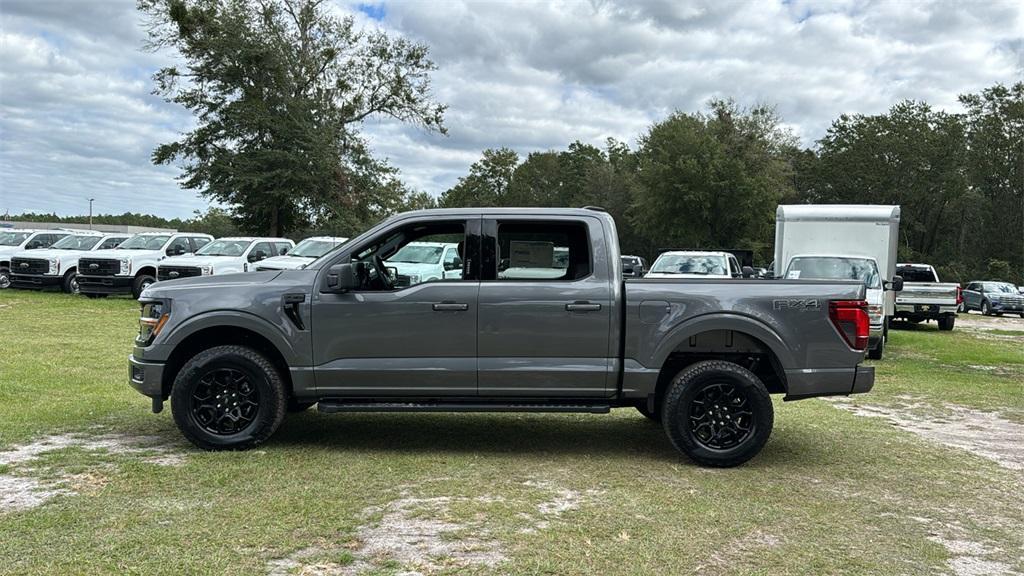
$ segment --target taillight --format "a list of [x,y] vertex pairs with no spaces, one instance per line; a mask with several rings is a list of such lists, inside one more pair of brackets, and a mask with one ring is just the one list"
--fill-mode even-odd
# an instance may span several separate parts
[[851,348],[858,350],[866,350],[868,345],[870,323],[867,309],[869,304],[864,300],[829,301],[829,317],[836,329]]
[[963,303],[962,288],[959,286],[957,286],[956,293],[956,302],[958,305]]

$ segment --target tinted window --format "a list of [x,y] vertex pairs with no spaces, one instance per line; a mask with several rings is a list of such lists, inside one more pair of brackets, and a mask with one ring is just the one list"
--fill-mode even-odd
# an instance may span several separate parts
[[166,250],[168,255],[190,253],[191,248],[187,238],[183,237],[180,237],[173,240]]
[[505,280],[575,280],[588,276],[592,270],[586,226],[582,223],[550,222],[507,222],[498,223],[497,241],[498,263],[497,278]]
[[907,266],[903,267],[898,267],[895,274],[901,276],[905,282],[936,282],[936,279],[933,273],[930,269],[921,267],[912,267]]
[[[356,249],[352,256],[353,263],[361,291],[400,289],[422,283],[434,281],[460,281],[463,276],[461,269],[447,271],[441,264],[441,257],[446,249],[458,248],[465,240],[465,222],[461,220],[433,222],[429,224],[417,223],[390,231],[386,235],[375,238]],[[419,248],[428,248],[427,253],[437,252],[437,258],[423,263],[419,257],[423,251]],[[388,279],[382,280],[376,263],[378,258],[382,259]]]
[[248,260],[252,262],[258,261],[275,255],[274,249],[271,243],[267,242],[260,242],[255,244],[249,253]]
[[117,247],[121,243],[126,239],[122,237],[113,237],[107,239],[103,241],[97,249],[109,249]]

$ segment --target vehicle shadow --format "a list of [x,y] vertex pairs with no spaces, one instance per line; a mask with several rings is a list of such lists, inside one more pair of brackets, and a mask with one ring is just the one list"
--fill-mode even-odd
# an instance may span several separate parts
[[[640,458],[676,464],[693,464],[672,447],[661,425],[640,416],[634,418],[591,415],[437,414],[370,414],[320,415],[313,412],[289,416],[266,446],[270,448],[300,447],[306,449],[319,447],[331,450],[429,454],[535,455]],[[836,454],[810,437],[791,434],[780,434],[772,437],[761,453],[745,466],[773,466],[800,467],[820,466],[836,459]]]

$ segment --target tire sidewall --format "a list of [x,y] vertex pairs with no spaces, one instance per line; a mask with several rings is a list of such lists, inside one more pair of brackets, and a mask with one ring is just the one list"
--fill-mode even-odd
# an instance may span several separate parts
[[143,285],[147,283],[151,285],[156,282],[156,278],[147,274],[142,274],[135,278],[132,285],[132,294],[134,298],[138,299],[147,286]]
[[77,289],[77,282],[76,277],[78,273],[74,270],[70,270],[64,276],[61,287],[63,292],[67,294],[76,294],[80,292]]
[[[277,429],[287,405],[281,378],[272,364],[252,349],[236,346],[224,346],[206,350],[187,362],[176,378],[171,393],[172,414],[179,429],[191,441],[204,449],[244,449],[255,445],[267,439]],[[255,420],[243,431],[230,435],[217,435],[202,428],[192,415],[191,404],[192,393],[203,377],[210,372],[222,368],[229,368],[244,373],[256,387],[259,395],[259,405]]]
[[[774,422],[773,408],[770,397],[764,385],[755,375],[739,365],[724,361],[703,361],[695,364],[685,369],[673,379],[662,407],[662,421],[666,432],[675,447],[692,459],[701,464],[720,467],[729,467],[741,464],[758,454],[769,438]],[[736,386],[745,394],[754,416],[754,431],[739,445],[726,450],[718,450],[707,447],[697,441],[689,425],[689,408],[697,394],[708,385],[725,381]]]

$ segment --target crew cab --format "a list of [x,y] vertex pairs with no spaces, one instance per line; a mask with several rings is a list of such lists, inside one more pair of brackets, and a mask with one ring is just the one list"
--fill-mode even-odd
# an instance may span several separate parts
[[737,278],[742,276],[742,269],[736,257],[728,252],[720,251],[667,251],[660,254],[644,278]]
[[956,283],[941,283],[937,273],[930,264],[898,263],[896,267],[896,274],[903,278],[903,290],[896,295],[894,318],[916,323],[936,319],[939,330],[948,331],[954,328],[957,312],[963,301],[960,285]]
[[213,237],[207,234],[192,233],[148,232],[135,235],[113,249],[97,251],[79,259],[78,278],[80,292],[89,297],[105,297],[110,294],[130,294],[136,299],[150,285],[156,282],[157,270],[160,261],[169,257],[192,253],[212,241]]
[[49,248],[16,253],[12,258],[11,266],[12,274],[12,285],[17,288],[35,289],[58,288],[66,293],[75,294],[79,292],[77,270],[79,258],[84,254],[97,251],[115,248],[130,236],[126,234],[105,234],[85,231],[73,233],[59,240]]
[[310,263],[333,249],[348,240],[348,238],[327,236],[318,236],[304,239],[284,255],[275,256],[258,262],[255,268],[256,271],[299,269],[303,268]]
[[[196,277],[156,283],[141,294],[140,330],[128,366],[129,385],[150,398],[155,413],[170,399],[174,421],[186,438],[203,449],[246,449],[269,439],[288,412],[304,410],[316,403],[323,413],[379,412],[502,411],[607,413],[613,408],[630,407],[662,423],[672,445],[695,461],[709,466],[735,466],[755,456],[768,440],[775,416],[769,394],[782,394],[786,400],[867,392],[874,385],[874,367],[861,365],[868,342],[869,325],[863,281],[659,279],[623,280],[615,223],[607,213],[595,209],[465,208],[415,211],[393,216],[300,270]],[[387,261],[411,243],[447,243],[457,239],[462,273],[400,287]]]
[[14,254],[27,250],[34,250],[47,248],[70,233],[66,231],[57,230],[9,229],[0,231],[0,289],[5,289],[11,287],[11,258]]
[[288,239],[263,237],[228,237],[214,240],[192,254],[169,257],[159,263],[157,271],[157,280],[161,281],[187,277],[246,272],[254,269],[258,263],[272,257],[287,254],[294,246],[294,242]]

